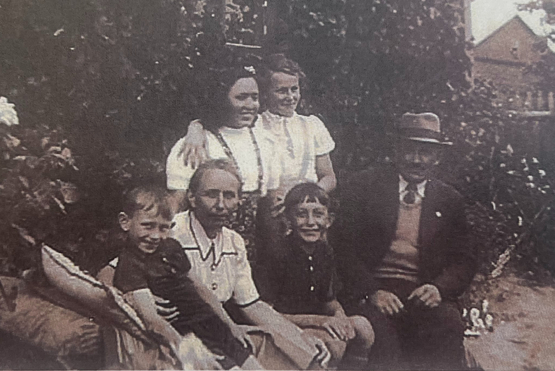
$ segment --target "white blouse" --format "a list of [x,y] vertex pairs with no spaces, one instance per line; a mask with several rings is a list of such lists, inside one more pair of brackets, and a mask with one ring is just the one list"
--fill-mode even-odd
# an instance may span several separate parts
[[255,302],[259,299],[259,294],[253,281],[250,266],[248,260],[243,238],[237,233],[225,227],[221,231],[214,240],[209,239],[201,224],[195,217],[193,212],[188,211],[175,215],[174,220],[175,224],[170,235],[181,244],[191,263],[191,278],[196,280],[212,291],[221,303],[233,299],[238,306],[245,306]]
[[[250,192],[258,190],[260,173],[262,171],[261,193],[263,197],[269,189],[275,189],[279,187],[280,176],[278,171],[280,170],[279,158],[275,155],[273,141],[267,137],[266,132],[256,125],[252,130],[255,140],[253,140],[248,127],[238,129],[227,127],[223,127],[219,129],[221,136],[229,148],[238,167],[243,181],[243,191]],[[185,138],[181,138],[173,147],[168,157],[166,165],[167,183],[168,188],[176,190],[186,190],[194,171],[190,166],[185,166],[183,154],[179,154]],[[227,155],[221,143],[213,133],[207,131],[207,156],[212,159],[227,159],[233,161]],[[257,146],[260,153],[260,158],[262,167],[259,169]]]
[[261,119],[257,120],[256,125],[262,127],[267,134],[275,143],[276,153],[280,154],[280,184],[288,190],[295,185],[304,182],[318,182],[316,171],[316,157],[328,154],[335,148],[335,144],[323,122],[315,116],[303,116],[296,113],[291,117],[280,116],[266,111],[260,115]]

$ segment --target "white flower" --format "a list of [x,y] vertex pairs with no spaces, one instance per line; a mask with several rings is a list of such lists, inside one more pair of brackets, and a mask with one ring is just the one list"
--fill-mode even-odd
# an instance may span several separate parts
[[546,176],[546,174],[545,170],[540,169],[538,172],[539,172],[540,177],[544,178],[542,177]]
[[3,97],[0,97],[0,122],[8,126],[17,125],[19,124],[18,116],[13,104],[8,102],[7,98]]
[[256,71],[254,67],[252,66],[244,66],[244,69],[248,72],[254,74],[256,74]]

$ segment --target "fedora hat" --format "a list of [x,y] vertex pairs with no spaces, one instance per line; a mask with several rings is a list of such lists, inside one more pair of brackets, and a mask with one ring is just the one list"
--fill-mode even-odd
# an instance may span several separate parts
[[443,145],[452,145],[452,142],[446,141],[441,132],[441,127],[439,118],[436,114],[430,113],[422,113],[418,114],[410,113],[404,113],[396,127],[397,134],[398,138],[414,141]]

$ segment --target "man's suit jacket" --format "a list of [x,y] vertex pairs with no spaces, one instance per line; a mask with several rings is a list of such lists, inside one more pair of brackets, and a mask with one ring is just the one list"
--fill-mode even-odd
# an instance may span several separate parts
[[[372,294],[380,288],[373,276],[374,271],[382,261],[392,242],[395,235],[399,210],[399,175],[394,167],[388,166],[379,169],[363,171],[357,174],[341,193],[341,209],[335,231],[334,245],[346,297],[359,300]],[[419,254],[419,276],[420,284],[430,283],[436,286],[444,299],[454,299],[463,293],[472,280],[476,269],[475,255],[468,243],[464,200],[456,190],[436,179],[430,179],[427,183],[422,206],[418,244]]]

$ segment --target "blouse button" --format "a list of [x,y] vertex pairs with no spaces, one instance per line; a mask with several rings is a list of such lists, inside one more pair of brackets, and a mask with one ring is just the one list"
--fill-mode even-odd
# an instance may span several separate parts
[[217,283],[213,283],[211,287],[212,287],[212,290],[216,290],[218,287]]
[[312,293],[315,289],[315,287],[314,286],[310,286],[310,290]]
[[312,273],[314,271],[314,267],[312,266],[310,266],[309,269]]
[[215,266],[217,265],[213,264],[211,266],[211,271],[215,271],[217,267]]
[[311,261],[314,259],[312,258],[314,257],[310,256],[307,258]]

